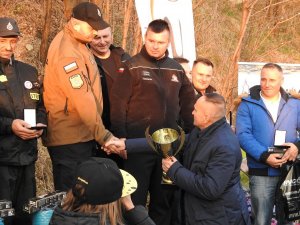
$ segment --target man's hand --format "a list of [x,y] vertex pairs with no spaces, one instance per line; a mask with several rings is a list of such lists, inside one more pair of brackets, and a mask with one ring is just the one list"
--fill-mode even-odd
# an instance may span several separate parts
[[[44,130],[45,129],[42,129],[38,130],[34,130],[38,133],[37,134],[39,138],[42,134]],[[45,128],[48,126],[42,123],[37,123],[37,125],[35,126],[40,127],[45,127]]]
[[170,156],[172,157],[163,158],[162,161],[162,168],[165,173],[167,173],[167,172],[169,169],[177,160],[174,156]]
[[12,130],[14,134],[24,140],[29,140],[35,138],[37,138],[42,134],[43,130],[33,130],[29,129],[30,127],[30,125],[23,120],[19,119],[14,119],[12,123]]
[[126,139],[124,138],[118,139],[120,138],[113,137],[107,141],[102,147],[102,148],[108,155],[113,153],[117,154],[124,159],[127,159],[127,156],[125,142]]
[[283,159],[285,159],[287,161],[295,161],[298,155],[298,148],[292,143],[286,143],[283,145],[290,146],[285,152],[282,158]]
[[277,168],[281,167],[282,165],[283,164],[287,162],[287,160],[282,157],[284,156],[280,153],[274,153],[270,154],[266,161],[266,163],[272,167]]

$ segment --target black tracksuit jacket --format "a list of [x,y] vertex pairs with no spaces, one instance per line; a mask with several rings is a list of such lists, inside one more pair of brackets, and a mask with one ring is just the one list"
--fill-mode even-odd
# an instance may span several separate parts
[[124,73],[118,73],[118,77],[115,80],[111,94],[111,123],[112,121],[111,131],[119,137],[134,138],[145,137],[145,130],[149,125],[151,133],[156,130],[164,127],[177,128],[177,123],[182,120],[184,123],[183,127],[186,132],[189,132],[193,126],[193,118],[192,114],[195,95],[191,84],[185,74],[181,66],[174,60],[168,57],[168,51],[163,58],[157,60],[149,55],[144,46],[140,53],[125,62]]

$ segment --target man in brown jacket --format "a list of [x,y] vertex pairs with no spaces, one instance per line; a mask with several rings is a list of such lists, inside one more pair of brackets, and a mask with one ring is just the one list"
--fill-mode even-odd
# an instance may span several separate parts
[[[94,3],[84,2],[74,7],[72,17],[63,30],[54,39],[50,45],[45,70],[44,89],[44,99],[46,108],[48,115],[48,132],[44,142],[48,149],[53,165],[54,184],[56,190],[68,190],[72,185],[76,165],[82,161],[88,159],[96,145],[95,140],[101,145],[106,144],[109,140],[116,139],[104,126],[101,119],[102,111],[102,94],[100,78],[96,63],[93,55],[86,44],[92,41],[98,31],[107,25],[102,18],[100,10]],[[120,140],[118,146],[112,146],[115,148],[124,148],[124,141]]]

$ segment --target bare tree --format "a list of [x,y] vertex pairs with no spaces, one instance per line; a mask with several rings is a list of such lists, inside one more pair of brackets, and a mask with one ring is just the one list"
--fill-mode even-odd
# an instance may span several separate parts
[[231,107],[233,98],[232,99],[234,89],[235,89],[237,84],[238,70],[238,62],[240,58],[242,47],[242,43],[244,39],[247,27],[253,8],[257,2],[259,0],[243,0],[242,16],[238,41],[234,52],[231,61],[230,65],[228,69],[228,73],[227,77],[225,77],[224,81],[224,85],[223,85],[221,90],[219,91],[223,94],[224,98],[229,100],[229,107],[230,105]]
[[122,47],[125,48],[127,43],[127,38],[128,34],[129,26],[130,17],[132,16],[132,10],[134,5],[134,1],[132,0],[128,0],[124,2],[128,4],[125,5],[124,19],[123,28],[123,32]]
[[45,59],[46,61],[48,47],[50,30],[51,20],[51,14],[52,4],[52,0],[47,0],[45,1],[46,7],[45,11],[46,11],[44,23],[42,36],[41,41],[40,52],[39,57],[40,55],[40,61],[43,63],[45,63]]

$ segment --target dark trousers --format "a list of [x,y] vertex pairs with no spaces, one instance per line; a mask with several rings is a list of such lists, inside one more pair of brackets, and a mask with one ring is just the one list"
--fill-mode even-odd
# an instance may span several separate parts
[[78,164],[88,159],[92,156],[92,152],[96,145],[96,141],[88,141],[90,142],[85,142],[66,145],[48,147],[48,151],[51,159],[52,160],[53,172],[54,184],[55,190],[67,191],[73,186],[75,179],[76,168]]
[[134,205],[146,205],[148,192],[149,191],[150,196],[149,211],[149,215],[156,224],[157,225],[172,225],[179,224],[178,217],[179,198],[175,194],[177,190],[177,187],[173,185],[161,185],[162,171],[161,158],[154,153],[145,153],[141,154],[137,153],[128,155],[128,159],[124,161],[124,169],[133,175],[136,179],[138,183],[138,187],[136,191],[131,195]]
[[32,220],[31,215],[23,211],[23,206],[27,203],[29,199],[36,196],[35,168],[35,164],[33,163],[26,166],[0,166],[0,199],[2,200],[4,199],[12,201],[12,205],[15,210],[15,216],[11,217],[5,217],[4,220],[5,225],[32,225]]

